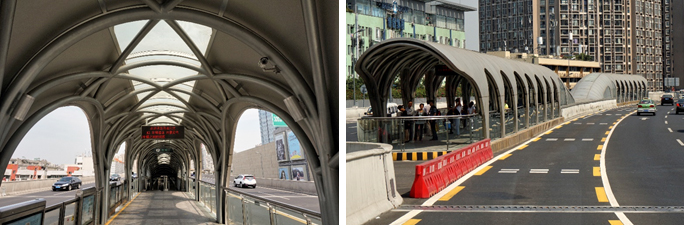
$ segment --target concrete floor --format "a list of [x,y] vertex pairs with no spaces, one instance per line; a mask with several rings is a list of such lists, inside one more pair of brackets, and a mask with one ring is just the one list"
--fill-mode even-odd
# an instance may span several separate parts
[[140,193],[125,209],[112,220],[111,225],[118,224],[194,224],[216,224],[212,214],[199,202],[193,200],[186,195],[186,193],[178,191],[149,191]]

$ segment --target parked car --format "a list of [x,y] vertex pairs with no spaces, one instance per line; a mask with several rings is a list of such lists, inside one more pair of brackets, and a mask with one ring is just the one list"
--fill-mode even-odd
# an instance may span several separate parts
[[[397,116],[398,111],[399,113],[398,105],[395,103],[387,103],[387,115],[391,117],[393,116]],[[372,107],[369,107],[367,111],[363,113],[365,114],[363,115],[373,115],[373,112]]]
[[684,99],[678,99],[676,103],[676,113],[677,115],[680,111],[683,112],[684,112]]
[[109,180],[112,181],[116,181],[116,182],[120,181],[121,178],[120,175],[116,174],[113,174],[111,175]]
[[237,187],[247,187],[251,186],[252,188],[256,188],[257,183],[256,180],[253,175],[247,174],[239,174],[234,180],[234,186]]
[[674,100],[673,95],[669,94],[666,94],[661,97],[661,105],[663,105],[667,103],[668,104],[674,105]]
[[654,117],[655,115],[657,110],[655,106],[655,102],[653,100],[649,99],[642,99],[637,105],[637,115],[639,115],[642,113],[653,113]]
[[77,189],[81,186],[82,182],[79,178],[73,177],[62,177],[61,179],[56,182],[52,185],[52,189],[53,191],[62,190],[66,190],[68,191],[72,189]]

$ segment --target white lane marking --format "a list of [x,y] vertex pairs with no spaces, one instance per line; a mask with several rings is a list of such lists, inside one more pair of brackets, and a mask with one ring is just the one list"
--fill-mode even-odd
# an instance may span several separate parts
[[669,132],[673,132],[671,128],[668,128]]
[[497,173],[516,173],[520,170],[518,169],[502,169]]
[[595,115],[599,115],[599,116],[604,114],[597,114]]
[[684,144],[680,139],[676,139],[678,143],[682,146],[684,146]]
[[668,121],[665,121],[665,124],[668,124]]
[[583,138],[582,141],[593,141],[593,138]]
[[650,118],[642,117],[641,120],[644,121],[649,119]]
[[610,116],[612,114],[606,114],[604,115]]
[[669,116],[665,115],[665,119],[667,119],[667,117]]
[[587,123],[587,125],[595,125],[595,123]]
[[601,123],[598,125],[608,125],[608,123]]
[[562,169],[561,172],[561,174],[570,173],[578,174],[580,172],[579,169]]
[[[617,121],[617,122],[610,131],[604,143],[601,151],[600,162],[600,170],[601,178],[606,194],[611,206],[615,207],[619,206],[619,205],[614,195],[607,176],[606,167],[605,157],[609,142],[613,132],[616,128],[618,124],[622,122],[626,117]],[[622,212],[615,212],[616,215],[624,225],[634,225]],[[631,113],[626,115],[631,115]]]
[[564,141],[575,141],[575,138],[565,138]]
[[581,125],[583,123],[572,123],[574,124]]
[[547,138],[546,141],[556,141],[559,139],[555,138]]
[[617,115],[623,115],[621,114],[614,114]]
[[[455,188],[459,186],[474,175],[478,171],[488,166],[497,161],[502,157],[515,151],[519,148],[530,143],[535,139],[539,138],[544,135],[544,133],[551,130],[556,129],[563,125],[561,124],[547,130],[517,146],[516,146],[505,152],[504,152],[481,165],[457,180],[446,188],[436,194],[423,203],[421,206],[431,206],[441,198]],[[402,216],[400,219],[395,220],[392,224],[402,224],[407,221],[413,216],[409,217]],[[413,210],[408,213],[416,211],[422,212],[422,210]]]
[[544,173],[544,174],[548,173],[549,169],[530,169],[530,172],[528,173]]

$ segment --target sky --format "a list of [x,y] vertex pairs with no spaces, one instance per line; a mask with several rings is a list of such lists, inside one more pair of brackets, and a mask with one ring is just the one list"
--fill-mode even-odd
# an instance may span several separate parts
[[[36,158],[47,159],[49,162],[57,164],[74,164],[76,155],[86,154],[91,155],[91,142],[89,125],[85,115],[80,108],[72,106],[67,106],[55,110],[39,121],[26,135],[22,140],[13,154],[12,158],[23,158],[32,159]],[[261,143],[258,113],[257,109],[250,109],[245,111],[239,120],[235,139],[237,142],[234,149],[237,152],[252,148]],[[118,153],[122,153],[121,149]]]

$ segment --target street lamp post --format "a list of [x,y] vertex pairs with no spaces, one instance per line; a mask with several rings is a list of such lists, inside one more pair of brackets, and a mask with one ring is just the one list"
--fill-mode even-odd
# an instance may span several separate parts
[[261,153],[257,151],[256,153],[259,154],[260,158],[260,161],[262,176],[260,177],[264,178],[264,172],[263,163],[263,159],[262,154],[260,154]]

